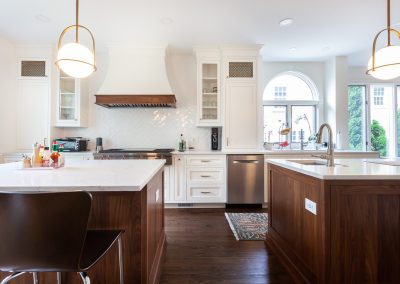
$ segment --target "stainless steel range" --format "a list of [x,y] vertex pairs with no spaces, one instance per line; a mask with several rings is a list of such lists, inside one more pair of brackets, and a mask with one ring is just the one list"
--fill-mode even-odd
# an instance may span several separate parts
[[175,149],[142,149],[134,148],[130,149],[126,148],[124,149],[112,149],[102,150],[98,153],[94,153],[94,159],[97,160],[125,159],[166,159],[166,165],[172,165],[172,154],[171,152]]

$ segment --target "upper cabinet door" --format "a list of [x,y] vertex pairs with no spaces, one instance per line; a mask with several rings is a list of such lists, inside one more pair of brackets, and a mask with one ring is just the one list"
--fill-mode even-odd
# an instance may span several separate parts
[[63,72],[61,70],[59,74],[58,87],[57,115],[56,127],[86,127],[87,108],[85,108],[87,100],[87,94],[85,86],[83,80],[74,78],[69,76]]
[[257,149],[257,85],[253,83],[233,82],[229,82],[225,84],[226,88],[226,92],[225,128],[225,148],[230,149]]
[[198,60],[198,93],[197,97],[198,105],[198,126],[221,126],[221,99],[220,76],[220,65],[218,61],[204,60]]
[[222,108],[223,100],[222,102],[221,71],[221,59],[220,50],[217,48],[198,47],[193,49],[196,55],[197,71],[197,126],[202,127],[213,127],[222,126]]
[[17,115],[17,139],[16,150],[28,150],[32,149],[32,144],[36,142],[42,143],[43,139],[49,139],[49,99],[50,87],[47,80],[19,80],[18,85],[17,104],[18,102]]

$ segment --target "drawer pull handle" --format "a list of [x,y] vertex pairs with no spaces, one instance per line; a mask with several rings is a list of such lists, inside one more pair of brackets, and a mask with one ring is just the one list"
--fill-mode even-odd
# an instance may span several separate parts
[[202,178],[210,178],[212,176],[208,175],[201,175]]
[[209,160],[201,160],[201,162],[207,163],[208,162],[212,162]]
[[210,194],[212,192],[208,191],[203,191],[200,193],[205,194]]

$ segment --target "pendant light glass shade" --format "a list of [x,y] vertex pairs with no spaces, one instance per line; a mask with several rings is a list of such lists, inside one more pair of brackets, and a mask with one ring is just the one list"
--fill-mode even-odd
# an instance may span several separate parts
[[57,57],[57,64],[61,70],[70,76],[77,78],[83,78],[88,76],[95,71],[94,58],[94,54],[85,46],[81,44],[72,42],[74,43],[68,43],[64,45],[59,49]]
[[368,74],[378,79],[385,80],[393,79],[400,76],[400,46],[387,46],[377,51],[374,55],[375,65],[374,69],[372,67],[373,55],[369,60],[368,65],[368,69],[367,74]]
[[[391,33],[393,33],[400,38],[400,32],[394,29],[390,28],[390,0],[387,0],[387,28],[382,30],[378,32],[374,39],[372,49],[372,55],[368,63],[368,69],[366,74],[370,75],[378,79],[385,80],[393,79],[400,76],[400,46],[391,45]],[[378,38],[383,32],[387,32],[387,46],[376,51],[376,44]]]
[[[64,72],[70,76],[76,78],[83,78],[88,76],[97,70],[95,63],[95,43],[94,38],[90,30],[85,27],[78,24],[79,0],[76,0],[76,24],[68,27],[64,29],[59,38],[58,45],[58,49],[56,65]],[[90,36],[92,43],[93,52],[88,48],[80,43],[79,44],[78,34],[79,30],[83,30],[87,32]],[[75,41],[62,45],[62,41],[65,35],[69,31],[75,31]]]

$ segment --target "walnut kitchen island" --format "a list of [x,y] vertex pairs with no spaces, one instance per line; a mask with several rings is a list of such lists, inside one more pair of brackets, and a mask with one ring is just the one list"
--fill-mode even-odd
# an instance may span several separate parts
[[321,161],[292,159],[294,160],[267,160],[269,194],[269,230],[266,243],[277,255],[298,283],[400,283],[400,161],[349,159],[336,160],[337,165],[333,168],[322,165],[312,165]]
[[[165,238],[164,224],[163,177],[164,160],[83,160],[81,161],[70,161],[65,168],[50,170],[20,170],[20,163],[14,163],[0,165],[0,191],[17,192],[69,191],[82,190],[90,192],[93,197],[92,208],[89,223],[89,229],[121,229],[126,230],[122,236],[125,283],[158,283],[160,274],[160,262],[164,250]],[[88,272],[93,283],[118,283],[118,253],[117,244]],[[62,273],[62,283],[82,283],[76,273]],[[56,273],[43,273],[39,275],[40,283],[56,283]],[[27,274],[15,279],[12,283],[32,283],[32,276]],[[8,273],[0,273],[2,278]]]

